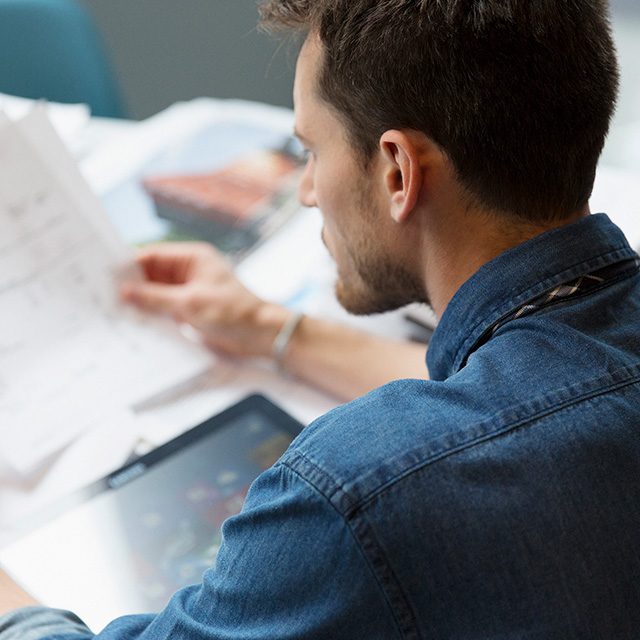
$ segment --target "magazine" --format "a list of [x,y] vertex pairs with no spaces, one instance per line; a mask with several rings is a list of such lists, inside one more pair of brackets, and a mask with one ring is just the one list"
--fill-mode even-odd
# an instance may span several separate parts
[[159,175],[143,178],[142,185],[152,199],[158,216],[170,222],[175,231],[180,234],[209,241],[222,251],[238,259],[243,257],[276,230],[298,210],[297,187],[301,166],[300,159],[285,146],[278,149],[262,149],[250,153],[216,171],[203,173]]

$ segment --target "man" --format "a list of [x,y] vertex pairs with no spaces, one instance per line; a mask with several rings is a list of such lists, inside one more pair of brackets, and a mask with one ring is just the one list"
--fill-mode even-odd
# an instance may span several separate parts
[[[607,216],[589,214],[588,200],[615,99],[617,70],[603,1],[596,0],[272,0],[263,8],[269,23],[296,28],[306,34],[295,82],[296,132],[310,154],[299,192],[303,204],[319,206],[324,217],[323,237],[338,266],[337,296],[354,313],[379,312],[417,299],[431,304],[440,320],[427,353],[429,377],[416,366],[416,348],[364,337],[306,317],[295,328],[286,310],[259,300],[241,287],[214,252],[202,246],[149,249],[140,256],[150,282],[124,290],[125,297],[145,308],[169,311],[198,328],[213,347],[238,355],[269,354],[284,325],[293,331],[288,345],[275,349],[285,368],[351,396],[387,380],[395,380],[327,414],[305,429],[281,460],[254,483],[240,515],[225,522],[223,548],[201,584],[179,591],[162,613],[116,619],[97,638],[546,638],[635,638],[640,621],[640,343],[637,326],[640,297],[639,259]],[[91,634],[72,614],[28,607],[0,619],[0,638],[89,638]],[[32,602],[8,582],[9,608]]]

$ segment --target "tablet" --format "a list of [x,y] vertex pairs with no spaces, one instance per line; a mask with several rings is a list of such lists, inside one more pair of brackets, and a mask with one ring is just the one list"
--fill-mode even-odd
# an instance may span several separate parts
[[200,581],[203,572],[214,564],[221,541],[221,526],[224,520],[240,511],[250,485],[257,476],[276,462],[303,426],[263,396],[253,395],[162,446],[130,463],[63,502],[47,520],[0,551],[0,564],[34,596],[48,606],[72,609],[95,631],[118,615],[160,611],[178,588]]

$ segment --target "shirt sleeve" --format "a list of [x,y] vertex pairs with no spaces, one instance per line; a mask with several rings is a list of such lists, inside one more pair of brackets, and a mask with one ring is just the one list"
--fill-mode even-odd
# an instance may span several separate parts
[[[76,640],[94,638],[98,640],[202,640],[253,638],[353,639],[358,637],[385,640],[401,637],[393,612],[378,581],[348,524],[323,494],[287,466],[279,464],[261,475],[253,484],[241,514],[227,520],[223,526],[223,541],[215,566],[206,572],[201,583],[178,591],[158,616],[129,616],[115,620],[95,636],[77,626],[53,635],[19,635],[21,640],[43,640],[54,636],[56,640]],[[13,640],[13,636],[5,636],[0,633],[0,640]]]
[[90,630],[76,615],[68,611],[38,607],[26,607],[6,614],[0,617],[0,640],[37,640],[54,636],[75,637],[84,637],[91,636]]

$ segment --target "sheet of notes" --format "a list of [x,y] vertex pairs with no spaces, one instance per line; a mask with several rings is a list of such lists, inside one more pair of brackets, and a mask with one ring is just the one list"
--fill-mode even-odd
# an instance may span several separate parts
[[17,473],[29,473],[116,406],[131,406],[203,371],[212,362],[209,352],[181,336],[172,322],[144,316],[118,302],[117,286],[123,277],[137,277],[129,249],[117,236],[98,200],[90,193],[40,109],[16,124],[3,117],[0,124],[0,455]]

